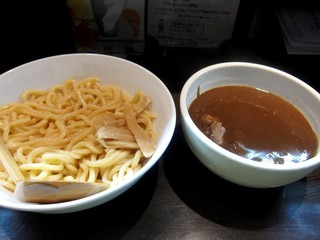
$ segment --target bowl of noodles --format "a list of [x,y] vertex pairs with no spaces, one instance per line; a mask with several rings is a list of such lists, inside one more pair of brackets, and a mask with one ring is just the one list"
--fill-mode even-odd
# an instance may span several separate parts
[[6,171],[4,166],[0,165],[0,206],[14,210],[44,213],[63,213],[79,211],[94,207],[114,199],[132,186],[157,163],[171,141],[176,123],[176,110],[172,96],[161,80],[148,70],[130,61],[109,55],[75,53],[44,58],[19,66],[0,75],[0,133],[4,144],[12,155],[25,179],[53,181],[87,182],[104,184],[106,190],[77,199],[44,203],[22,201],[15,196],[16,181]]

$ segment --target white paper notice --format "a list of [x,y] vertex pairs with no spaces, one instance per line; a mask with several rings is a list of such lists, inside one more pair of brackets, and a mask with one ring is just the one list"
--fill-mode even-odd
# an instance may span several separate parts
[[149,0],[148,5],[148,35],[152,36],[158,40],[160,46],[184,47],[205,48],[216,48],[224,41],[231,38],[240,0],[157,0]]

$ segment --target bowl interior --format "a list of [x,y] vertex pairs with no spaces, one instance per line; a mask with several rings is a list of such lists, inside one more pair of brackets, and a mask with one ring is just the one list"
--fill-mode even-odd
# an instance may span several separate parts
[[42,59],[29,63],[25,64],[0,75],[0,90],[1,88],[0,101],[1,105],[11,101],[17,101],[21,93],[28,89],[46,89],[55,84],[60,84],[69,78],[80,79],[92,76],[100,77],[102,84],[114,85],[119,87],[131,96],[138,90],[142,91],[151,98],[152,104],[151,109],[157,116],[154,126],[157,133],[157,148],[154,154],[134,177],[126,182],[115,187],[89,197],[69,202],[52,204],[28,204],[17,201],[13,196],[4,189],[0,188],[0,205],[14,209],[38,212],[69,212],[89,208],[112,199],[120,194],[132,185],[157,162],[167,147],[173,135],[176,121],[176,111],[172,96],[162,81],[149,71],[142,67],[129,61],[119,58],[105,55],[93,54],[66,54]]

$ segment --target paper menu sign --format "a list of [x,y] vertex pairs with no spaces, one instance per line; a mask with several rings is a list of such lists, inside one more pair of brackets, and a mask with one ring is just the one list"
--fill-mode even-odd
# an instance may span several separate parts
[[279,21],[283,36],[286,49],[288,54],[295,54],[320,55],[320,10],[315,8],[315,9],[288,8],[286,9],[277,9],[276,12]]
[[160,46],[179,47],[208,48],[217,48],[224,41],[231,38],[240,0],[149,0],[147,12],[148,14],[147,21],[148,29],[148,35],[154,37],[158,42]]

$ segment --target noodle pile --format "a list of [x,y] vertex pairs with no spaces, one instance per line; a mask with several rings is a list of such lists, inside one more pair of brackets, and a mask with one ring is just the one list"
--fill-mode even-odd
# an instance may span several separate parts
[[[47,90],[30,90],[22,94],[18,102],[0,106],[0,133],[4,142],[16,161],[26,179],[47,180],[56,180],[104,183],[111,187],[131,176],[141,168],[144,160],[152,155],[155,149],[153,123],[155,115],[149,111],[151,100],[141,92],[137,92],[131,99],[126,93],[114,86],[103,86],[97,77],[90,77],[77,81],[70,78],[61,85],[56,85]],[[15,183],[0,164],[0,185],[12,191],[15,189]]]

